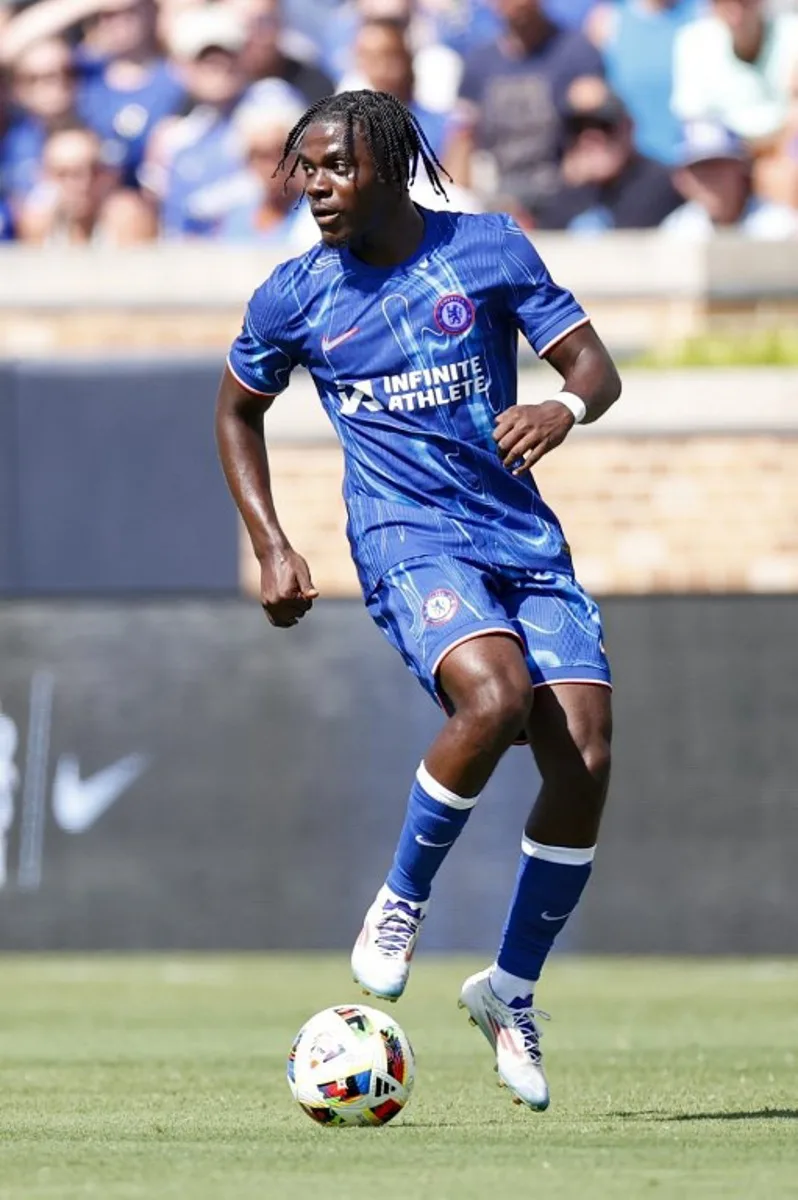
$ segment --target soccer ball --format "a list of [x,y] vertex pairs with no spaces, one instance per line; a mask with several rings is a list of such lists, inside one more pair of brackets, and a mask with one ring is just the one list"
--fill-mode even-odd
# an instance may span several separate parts
[[414,1055],[408,1039],[398,1024],[386,1014],[365,1005],[334,1006],[316,1014],[301,1028],[294,1041],[287,1061],[287,1078],[293,1097],[312,1119],[326,1125],[382,1125],[393,1119],[404,1107],[412,1090],[415,1074]]

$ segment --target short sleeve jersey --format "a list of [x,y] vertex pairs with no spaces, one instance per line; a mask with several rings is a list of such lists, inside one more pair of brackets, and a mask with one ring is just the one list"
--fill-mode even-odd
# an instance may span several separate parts
[[517,402],[517,354],[519,330],[542,357],[564,336],[589,320],[570,292],[556,285],[529,240],[508,216],[500,214],[475,215],[422,210],[426,232],[413,258],[392,269],[370,267],[346,250],[321,245],[279,267],[253,295],[227,363],[244,389],[271,396],[284,391],[296,364],[307,368],[343,448],[349,541],[365,595],[369,595],[388,568],[414,557],[448,554],[480,564],[522,567],[571,575],[570,555],[557,519],[542,500],[530,473],[515,476],[503,465],[492,436],[497,415]]

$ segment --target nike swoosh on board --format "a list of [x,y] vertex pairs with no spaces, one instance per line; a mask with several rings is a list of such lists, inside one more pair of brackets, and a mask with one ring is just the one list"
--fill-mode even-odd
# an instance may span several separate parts
[[359,327],[354,327],[333,338],[328,338],[325,334],[322,338],[321,343],[321,347],[324,352],[332,350],[359,332]]
[[150,762],[150,756],[134,752],[85,779],[81,779],[78,757],[70,754],[61,755],[57,762],[53,784],[52,805],[54,817],[61,828],[70,833],[81,833],[90,827],[146,770]]
[[420,835],[415,835],[416,842],[420,845],[431,848],[444,848],[453,845],[453,842],[445,843],[434,843],[424,838]]

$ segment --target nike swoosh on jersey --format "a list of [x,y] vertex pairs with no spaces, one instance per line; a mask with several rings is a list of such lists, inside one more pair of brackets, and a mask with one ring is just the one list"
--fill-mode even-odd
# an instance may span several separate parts
[[149,756],[134,752],[85,779],[81,779],[78,759],[75,755],[65,754],[58,759],[53,785],[52,804],[54,816],[60,827],[69,833],[81,833],[94,824],[141,775],[149,764]]
[[572,910],[570,910],[564,914],[552,915],[545,911],[541,914],[541,919],[548,921],[558,921],[563,920],[569,916]]
[[359,327],[354,327],[333,338],[328,338],[325,334],[322,338],[321,343],[321,347],[324,352],[332,350],[359,332]]
[[415,837],[415,841],[420,845],[431,848],[445,848],[453,845],[453,842],[443,843],[434,843],[417,834]]

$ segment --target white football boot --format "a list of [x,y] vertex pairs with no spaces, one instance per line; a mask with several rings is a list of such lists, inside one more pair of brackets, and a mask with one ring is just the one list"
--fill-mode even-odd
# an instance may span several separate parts
[[468,1009],[470,1023],[478,1026],[496,1053],[496,1068],[501,1086],[506,1086],[513,1094],[513,1101],[540,1112],[549,1106],[549,1089],[543,1069],[536,1018],[549,1019],[549,1015],[518,1001],[513,1004],[507,1004],[496,996],[490,985],[491,967],[468,978],[462,986],[458,1007]]
[[426,911],[427,902],[419,903],[402,899],[383,886],[366,914],[363,927],[352,951],[351,964],[354,979],[366,993],[390,1002],[396,1001],[404,991],[409,974],[412,956]]

